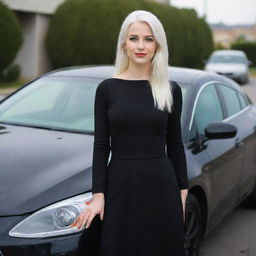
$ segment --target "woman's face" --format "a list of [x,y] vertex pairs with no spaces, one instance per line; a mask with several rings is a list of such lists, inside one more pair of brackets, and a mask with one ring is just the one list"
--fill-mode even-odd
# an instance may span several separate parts
[[129,26],[126,40],[124,46],[124,50],[125,48],[129,60],[135,64],[146,64],[152,61],[153,57],[154,57],[157,47],[157,43],[150,26],[147,23],[143,22],[134,22]]

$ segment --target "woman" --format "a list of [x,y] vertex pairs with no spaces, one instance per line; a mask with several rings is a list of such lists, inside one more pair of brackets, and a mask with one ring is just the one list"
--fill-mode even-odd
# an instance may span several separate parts
[[[93,167],[92,187],[93,199],[91,203],[80,216],[77,221],[78,228],[89,227],[96,214],[100,214],[102,222],[101,242],[100,246],[101,256],[184,256],[184,235],[185,205],[188,189],[187,166],[181,134],[180,119],[182,107],[182,97],[181,88],[175,82],[169,83],[167,71],[168,65],[168,51],[165,32],[161,23],[155,15],[149,12],[141,10],[136,10],[129,14],[122,24],[118,40],[116,59],[116,72],[114,76],[103,81],[97,87],[95,99],[95,135],[93,157]],[[108,160],[110,149],[112,154],[108,165]]]

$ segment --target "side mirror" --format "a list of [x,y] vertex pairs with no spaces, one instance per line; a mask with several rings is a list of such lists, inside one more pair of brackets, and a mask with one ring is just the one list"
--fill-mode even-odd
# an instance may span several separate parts
[[205,64],[209,61],[207,60],[203,60],[202,63]]
[[252,65],[252,61],[248,60],[247,63],[248,66],[251,66]]
[[222,122],[217,122],[217,121],[209,124],[205,129],[205,135],[206,135],[208,139],[222,139],[235,137],[237,133],[237,129],[234,125]]

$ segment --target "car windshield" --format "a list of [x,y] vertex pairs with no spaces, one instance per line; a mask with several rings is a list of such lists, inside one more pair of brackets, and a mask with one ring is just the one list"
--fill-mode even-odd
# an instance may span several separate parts
[[235,63],[244,64],[246,63],[246,59],[242,56],[237,55],[225,54],[226,55],[223,54],[219,55],[214,55],[209,59],[209,63]]
[[43,77],[33,82],[2,102],[0,105],[0,123],[5,123],[9,124],[41,128],[59,130],[83,132],[88,132],[90,133],[94,131],[94,99],[97,86],[103,79],[97,79],[58,77]]
[[[0,123],[48,129],[74,132],[93,133],[94,131],[94,104],[96,88],[103,79],[82,78],[70,77],[43,77],[33,82],[2,102],[0,105]],[[183,101],[186,102],[187,94],[187,86],[181,83],[178,84],[181,86],[183,97]]]

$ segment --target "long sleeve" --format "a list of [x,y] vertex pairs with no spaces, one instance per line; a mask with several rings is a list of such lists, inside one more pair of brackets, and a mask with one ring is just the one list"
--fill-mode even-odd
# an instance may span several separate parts
[[172,163],[174,167],[177,179],[180,189],[188,189],[187,166],[186,157],[182,140],[181,125],[182,100],[182,92],[180,86],[176,82],[172,82],[173,86],[173,95],[174,101],[173,108],[173,112],[168,114],[167,137],[167,154]]
[[109,126],[108,122],[107,107],[106,90],[106,86],[103,80],[98,86],[96,90],[94,108],[94,146],[93,150],[92,173],[92,193],[103,193],[105,192],[107,177],[107,169],[108,159],[110,152]]

